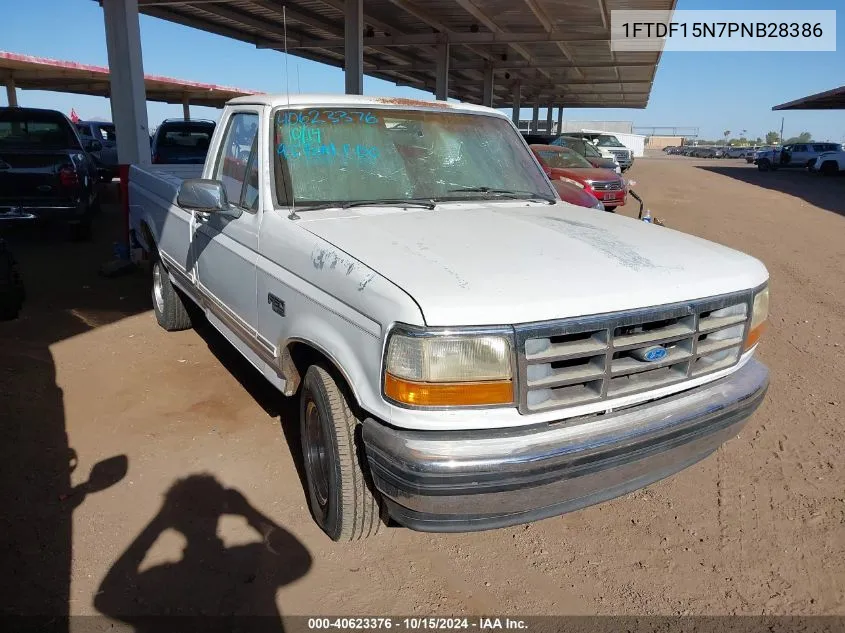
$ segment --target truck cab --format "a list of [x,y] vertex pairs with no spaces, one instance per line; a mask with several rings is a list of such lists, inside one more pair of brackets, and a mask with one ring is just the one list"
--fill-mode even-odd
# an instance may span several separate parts
[[495,528],[550,517],[624,494],[690,466],[736,434],[765,396],[769,372],[753,358],[768,314],[768,274],[761,262],[734,250],[661,227],[564,203],[509,118],[494,110],[474,105],[343,95],[257,95],[230,100],[213,135],[205,165],[132,166],[129,193],[132,230],[152,261],[152,301],[156,320],[166,330],[186,329],[201,314],[283,395],[297,398],[309,508],[316,522],[333,540],[353,540],[379,533],[388,517],[412,529],[451,532]]

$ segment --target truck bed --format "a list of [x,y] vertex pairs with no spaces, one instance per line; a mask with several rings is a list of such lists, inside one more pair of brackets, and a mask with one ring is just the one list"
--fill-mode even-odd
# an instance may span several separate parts
[[[172,221],[167,228],[176,244],[183,242],[179,238],[177,225],[183,224],[187,230],[190,214],[176,207],[176,200],[181,183],[186,179],[202,177],[203,165],[170,165],[164,164],[146,166],[132,165],[129,175],[129,223],[137,238],[145,249],[149,250],[151,245],[146,243],[141,225],[144,220],[151,227],[156,227],[156,237],[160,240],[165,237],[160,233],[165,230],[165,221],[170,210],[173,209]],[[187,268],[187,250],[182,248],[180,263]],[[175,252],[180,252],[174,245]]]
[[129,181],[169,201],[175,201],[179,186],[185,179],[198,178],[202,176],[203,165],[192,164],[184,165],[161,164],[147,166],[133,165],[130,170]]

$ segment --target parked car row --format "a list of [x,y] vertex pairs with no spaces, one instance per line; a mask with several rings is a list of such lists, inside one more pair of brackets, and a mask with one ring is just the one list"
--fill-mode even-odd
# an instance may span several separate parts
[[680,155],[701,158],[745,158],[753,154],[755,148],[749,147],[716,146],[694,145],[686,145],[688,146],[670,147],[664,148],[664,152],[671,155]]
[[606,158],[592,141],[580,134],[570,134],[555,136],[523,133],[523,137],[564,201],[580,206],[611,211],[625,204],[628,191],[627,185],[621,174],[623,170],[616,158]]
[[823,171],[828,174],[836,173],[840,170],[836,155],[842,153],[842,145],[837,143],[798,143],[763,149],[755,153],[753,161],[760,171],[772,171],[782,168],[804,168],[814,171]]
[[[90,236],[92,220],[99,209],[99,192],[96,183],[111,181],[118,173],[117,142],[114,123],[99,121],[78,121],[74,124],[61,112],[44,109],[12,107],[2,107],[0,111],[0,219],[4,221],[33,221],[67,225],[73,238],[86,239]],[[164,121],[150,138],[153,163],[203,164],[215,126],[214,121],[169,119]]]

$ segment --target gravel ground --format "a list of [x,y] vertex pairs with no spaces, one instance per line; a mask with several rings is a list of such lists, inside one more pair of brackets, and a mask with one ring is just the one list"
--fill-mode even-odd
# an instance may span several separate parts
[[[104,614],[214,611],[222,604],[240,613],[456,614],[845,614],[845,476],[842,469],[845,323],[845,180],[815,178],[803,172],[760,173],[741,162],[662,158],[638,160],[630,174],[653,211],[670,227],[732,246],[762,259],[771,271],[771,323],[758,355],[773,371],[768,398],[740,435],[708,459],[667,480],[608,503],[535,524],[481,533],[432,535],[391,528],[382,538],[351,544],[335,544],[326,539],[309,517],[299,473],[295,412],[208,327],[169,335],[155,325],[144,277],[98,278],[95,267],[108,256],[117,216],[107,209],[94,246],[68,243],[57,237],[13,237],[29,290],[29,302],[21,320],[0,324],[0,547],[0,611]],[[129,461],[124,478],[113,460],[84,487],[94,463],[123,454]]]

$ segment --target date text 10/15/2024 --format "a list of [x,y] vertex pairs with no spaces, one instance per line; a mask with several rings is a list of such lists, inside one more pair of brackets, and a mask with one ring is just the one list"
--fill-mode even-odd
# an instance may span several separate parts
[[493,617],[478,617],[474,618],[458,617],[453,618],[435,617],[352,617],[345,618],[330,617],[308,618],[307,625],[309,630],[338,630],[342,631],[361,630],[391,629],[411,631],[426,630],[471,630],[486,631],[509,630],[528,630],[528,623],[524,620],[520,619]]

